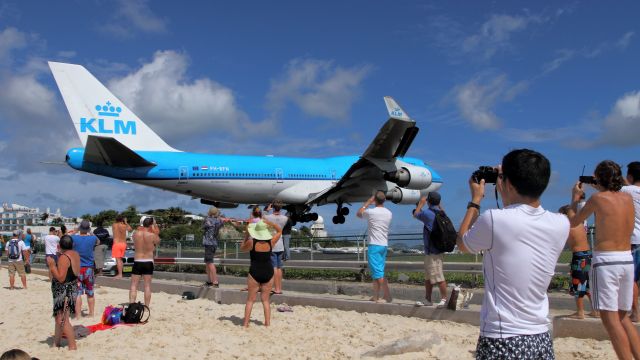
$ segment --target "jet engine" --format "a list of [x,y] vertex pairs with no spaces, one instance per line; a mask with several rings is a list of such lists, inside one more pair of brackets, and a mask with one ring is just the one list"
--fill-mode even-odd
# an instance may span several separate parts
[[401,163],[401,166],[398,170],[385,173],[384,178],[386,180],[394,183],[403,188],[412,189],[416,189],[418,190],[427,188],[432,183],[432,176],[430,171],[424,167],[420,167],[405,163]]
[[396,204],[416,204],[420,200],[421,196],[421,191],[417,190],[396,187],[386,193],[386,199],[391,201]]

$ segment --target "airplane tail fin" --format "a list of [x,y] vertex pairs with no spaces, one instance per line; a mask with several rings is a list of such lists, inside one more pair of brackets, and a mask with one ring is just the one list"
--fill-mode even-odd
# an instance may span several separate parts
[[170,146],[144,123],[85,68],[81,65],[52,62],[48,63],[83,146],[87,147],[87,140],[89,135],[112,138],[129,149],[136,151],[177,151]]
[[410,121],[411,120],[407,113],[401,108],[393,98],[389,96],[385,96],[384,99],[389,115],[391,118],[395,118],[397,119]]

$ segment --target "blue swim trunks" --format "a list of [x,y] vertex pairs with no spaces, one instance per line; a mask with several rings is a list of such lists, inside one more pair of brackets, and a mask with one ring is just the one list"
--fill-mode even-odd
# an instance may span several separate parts
[[373,280],[380,279],[384,277],[385,264],[387,251],[387,247],[378,245],[368,245],[367,257],[369,268],[371,275]]

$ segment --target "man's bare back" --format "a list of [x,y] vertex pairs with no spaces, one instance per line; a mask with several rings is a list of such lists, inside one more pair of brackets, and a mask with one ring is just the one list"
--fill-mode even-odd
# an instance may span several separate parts
[[622,192],[602,191],[592,195],[586,203],[583,209],[576,214],[571,221],[572,227],[580,224],[593,213],[595,216],[596,236],[595,251],[630,251],[630,239],[634,228],[635,214],[632,199],[630,195]]
[[125,222],[117,222],[112,225],[112,231],[114,243],[122,243],[126,242],[126,239],[127,231],[132,231],[132,229],[130,225]]
[[155,224],[148,228],[140,226],[136,231],[133,237],[134,239],[135,251],[134,260],[149,260],[154,258],[155,246],[161,241],[158,235],[159,231],[157,226]]
[[571,228],[569,233],[568,244],[572,251],[573,252],[589,251],[590,247],[587,236],[586,231],[583,224],[578,225],[578,226]]

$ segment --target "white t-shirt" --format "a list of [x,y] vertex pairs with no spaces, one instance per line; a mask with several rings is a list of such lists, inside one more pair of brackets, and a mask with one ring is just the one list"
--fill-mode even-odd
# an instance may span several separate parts
[[55,235],[49,234],[44,237],[45,250],[45,254],[48,255],[54,255],[57,253],[57,249],[60,239],[59,237]]
[[[282,230],[287,223],[288,219],[288,217],[287,216],[279,214],[278,215],[274,214],[270,214],[264,216],[265,219],[278,225]],[[282,236],[281,236],[273,247],[272,251],[275,252],[282,252],[286,249],[284,249],[284,244],[282,240]]]
[[621,190],[622,191],[631,195],[632,196],[635,210],[635,225],[633,233],[631,239],[631,244],[635,244],[640,245],[640,186],[634,185],[629,185],[627,186],[623,186]]
[[21,261],[23,260],[23,257],[22,252],[26,250],[27,250],[25,243],[21,240],[18,241],[19,258],[17,259],[11,259],[9,258],[10,250],[10,242],[14,240],[12,239],[5,243],[5,249],[8,260],[8,262],[12,262]]
[[363,216],[368,222],[368,232],[369,244],[373,245],[388,246],[388,234],[390,225],[392,218],[392,212],[383,207],[376,207],[374,208],[365,209]]
[[549,212],[540,207],[536,208],[523,204],[515,204],[502,209],[488,210],[481,214],[471,229],[462,238],[465,246],[474,253],[484,250],[483,269],[485,277],[485,292],[481,312],[481,336],[492,338],[505,338],[514,336],[542,334],[549,331],[548,306],[547,289],[555,270],[557,260],[567,240],[570,227],[567,217],[563,215]]

